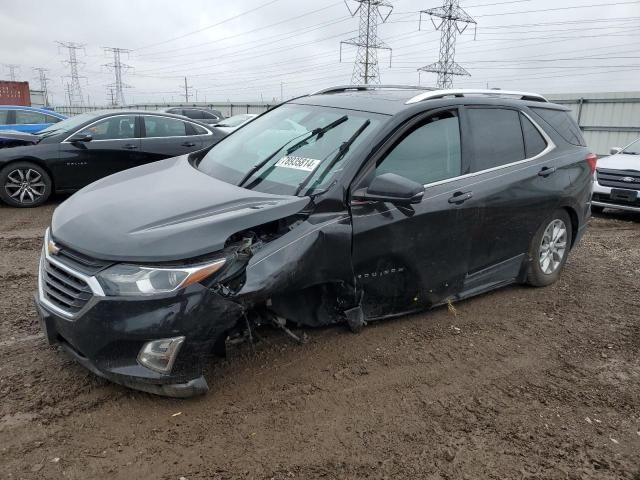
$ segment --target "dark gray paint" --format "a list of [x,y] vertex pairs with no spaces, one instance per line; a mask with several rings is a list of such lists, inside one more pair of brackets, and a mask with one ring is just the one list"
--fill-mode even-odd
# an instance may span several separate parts
[[71,197],[53,212],[52,233],[55,240],[89,256],[106,260],[148,262],[182,260],[221,250],[229,236],[239,231],[286,217],[302,210],[308,202],[308,198],[274,195],[247,190],[215,179],[199,171],[189,163],[186,155],[128,170],[93,183]]

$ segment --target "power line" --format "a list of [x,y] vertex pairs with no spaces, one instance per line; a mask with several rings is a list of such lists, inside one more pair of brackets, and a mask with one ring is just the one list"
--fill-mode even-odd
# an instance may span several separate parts
[[216,23],[191,32],[159,42],[158,42],[137,48],[136,50],[140,50],[150,48],[154,46],[160,45],[175,41],[210,29],[219,26],[223,24],[259,10],[279,1],[281,0],[272,0],[259,6],[245,11],[228,18]]
[[635,1],[619,2],[615,2],[595,4],[572,6],[551,8],[525,11],[505,12],[488,14],[476,15],[476,17],[489,17],[509,15],[519,14],[540,13],[546,13],[554,11],[558,11],[574,9],[579,9],[596,7],[609,6],[625,5],[636,4],[640,3],[640,0],[633,0]]
[[121,53],[127,53],[131,50],[114,47],[104,47],[105,52],[113,55],[113,62],[105,65],[107,67],[113,70],[115,78],[115,83],[108,85],[109,87],[113,87],[115,91],[115,98],[112,97],[112,105],[118,105],[122,106],[126,105],[124,94],[124,88],[131,88],[131,86],[123,82],[122,75],[122,70],[131,68],[130,66],[121,62]]
[[[353,12],[345,1],[345,3],[352,17],[359,13],[359,26],[358,37],[351,38],[340,42],[340,60],[342,56],[342,45],[350,45],[358,47],[351,80],[352,84],[380,84],[377,50],[382,49],[388,50],[391,54],[392,49],[377,37],[378,23],[383,23],[387,21],[393,9],[392,5],[384,0],[354,0],[359,5]],[[383,14],[380,8],[387,9]]]

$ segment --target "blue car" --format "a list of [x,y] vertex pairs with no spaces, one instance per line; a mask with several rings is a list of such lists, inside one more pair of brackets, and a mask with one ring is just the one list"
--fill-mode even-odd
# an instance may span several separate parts
[[67,118],[68,117],[47,109],[23,106],[0,106],[0,131],[5,130],[16,131],[26,133],[36,133],[51,125]]

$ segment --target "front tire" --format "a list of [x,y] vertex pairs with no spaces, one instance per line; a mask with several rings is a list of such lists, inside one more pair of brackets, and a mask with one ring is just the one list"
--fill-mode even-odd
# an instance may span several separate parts
[[531,242],[529,252],[530,260],[527,275],[527,283],[536,287],[547,286],[557,281],[566,262],[572,241],[572,226],[570,218],[567,212],[563,210],[558,210],[551,215],[540,227]]
[[36,207],[44,203],[50,197],[52,190],[52,182],[50,177],[44,169],[36,164],[29,162],[23,161],[10,164],[0,170],[0,198],[10,206],[26,208],[31,207]]

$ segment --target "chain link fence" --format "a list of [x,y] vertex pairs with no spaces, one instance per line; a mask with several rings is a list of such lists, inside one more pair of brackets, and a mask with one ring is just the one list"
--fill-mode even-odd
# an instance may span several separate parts
[[204,108],[221,111],[227,118],[234,115],[247,113],[258,114],[262,113],[275,105],[267,103],[192,103],[188,104],[182,103],[155,103],[151,104],[136,104],[124,106],[69,106],[67,105],[54,107],[54,110],[64,115],[71,116],[83,113],[102,110],[132,110],[155,111],[163,110],[169,108],[188,108],[192,107],[199,108]]

